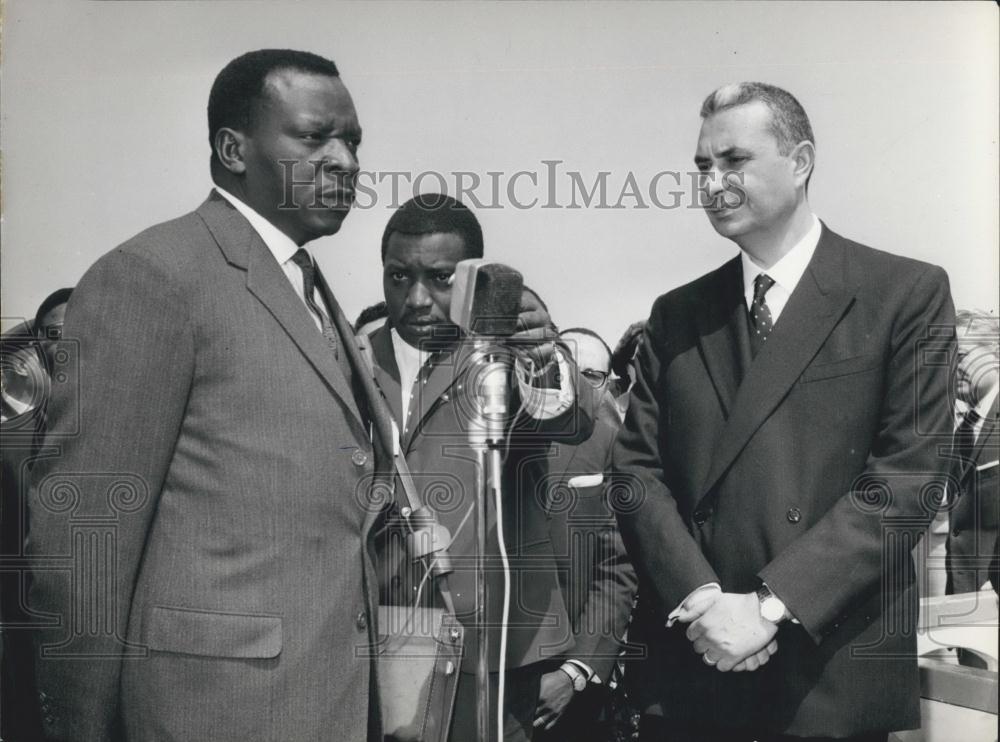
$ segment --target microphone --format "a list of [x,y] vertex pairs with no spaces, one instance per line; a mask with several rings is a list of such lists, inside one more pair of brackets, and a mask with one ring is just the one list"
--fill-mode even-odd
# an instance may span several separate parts
[[514,269],[501,263],[480,259],[467,259],[457,263],[453,276],[450,320],[468,334],[494,336],[511,336],[516,330],[523,285],[523,275]]

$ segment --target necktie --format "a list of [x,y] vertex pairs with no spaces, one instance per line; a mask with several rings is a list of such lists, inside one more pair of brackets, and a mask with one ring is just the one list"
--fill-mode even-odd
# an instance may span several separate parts
[[292,256],[292,260],[302,270],[305,300],[310,310],[321,320],[322,332],[336,358],[338,355],[338,345],[336,332],[328,315],[320,309],[315,300],[315,267],[308,252],[301,248]]
[[965,414],[954,435],[954,444],[956,453],[960,456],[963,463],[972,460],[976,439],[976,427],[981,418],[977,411],[971,407]]
[[765,294],[775,283],[774,279],[764,273],[760,273],[754,280],[754,297],[750,307],[750,342],[752,354],[755,356],[766,341],[773,328],[773,324],[771,312],[765,300]]

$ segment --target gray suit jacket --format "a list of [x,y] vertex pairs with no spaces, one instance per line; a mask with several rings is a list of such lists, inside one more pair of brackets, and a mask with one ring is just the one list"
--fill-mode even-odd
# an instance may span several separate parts
[[[35,567],[30,606],[49,617],[51,627],[39,636],[38,674],[43,717],[50,736],[91,742],[123,735],[129,739],[360,740],[379,735],[377,713],[369,713],[372,674],[366,650],[374,630],[373,564],[365,542],[377,508],[367,501],[379,448],[368,433],[364,374],[344,374],[274,257],[246,220],[215,193],[197,211],[147,230],[101,258],[80,281],[67,312],[64,349],[77,355],[65,390],[52,399],[48,443],[61,446],[60,453],[35,469],[29,548]],[[336,303],[328,295],[342,339],[352,337]],[[340,351],[355,368],[360,363],[353,343],[342,343]]]

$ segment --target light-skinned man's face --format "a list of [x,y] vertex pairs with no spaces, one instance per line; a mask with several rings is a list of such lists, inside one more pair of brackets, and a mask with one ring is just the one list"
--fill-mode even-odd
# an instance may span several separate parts
[[339,78],[294,70],[278,70],[268,75],[264,93],[254,109],[248,130],[239,134],[241,160],[244,171],[240,177],[240,197],[299,245],[319,237],[337,232],[354,201],[354,186],[359,167],[357,153],[361,138],[361,130],[350,94]]
[[580,333],[566,332],[560,336],[569,349],[580,373],[586,383],[586,387],[577,391],[581,394],[590,393],[594,398],[594,410],[606,392],[610,375],[611,357],[607,349],[601,341],[589,335]]
[[996,346],[976,340],[964,340],[960,338],[956,393],[959,399],[966,403],[970,408],[974,408],[985,398],[989,391],[1000,383],[1000,360]]
[[383,286],[389,321],[406,343],[418,348],[422,340],[430,339],[436,327],[450,325],[450,312],[452,289],[451,281],[457,263],[468,257],[463,240],[459,235],[450,233],[437,233],[421,235],[411,235],[395,232],[389,236],[383,267]]
[[[785,155],[781,154],[778,142],[771,127],[772,113],[763,102],[755,101],[718,112],[704,120],[696,148],[695,165],[711,179],[705,185],[710,202],[705,209],[713,226],[719,234],[740,244],[745,240],[780,234],[793,215],[800,198],[804,197],[805,178],[797,167],[798,147]],[[731,182],[738,184],[742,194],[736,190],[724,191],[724,174],[730,171],[742,172],[742,184],[736,176],[731,176]]]

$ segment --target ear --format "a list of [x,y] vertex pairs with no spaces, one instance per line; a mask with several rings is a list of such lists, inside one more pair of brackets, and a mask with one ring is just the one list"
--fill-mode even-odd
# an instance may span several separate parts
[[235,174],[242,174],[247,170],[244,158],[246,143],[246,138],[243,133],[231,128],[223,127],[217,131],[214,140],[214,147],[217,158],[228,171]]
[[794,148],[790,154],[793,164],[793,176],[797,183],[804,187],[810,176],[815,164],[815,145],[811,142],[807,140],[801,142]]

